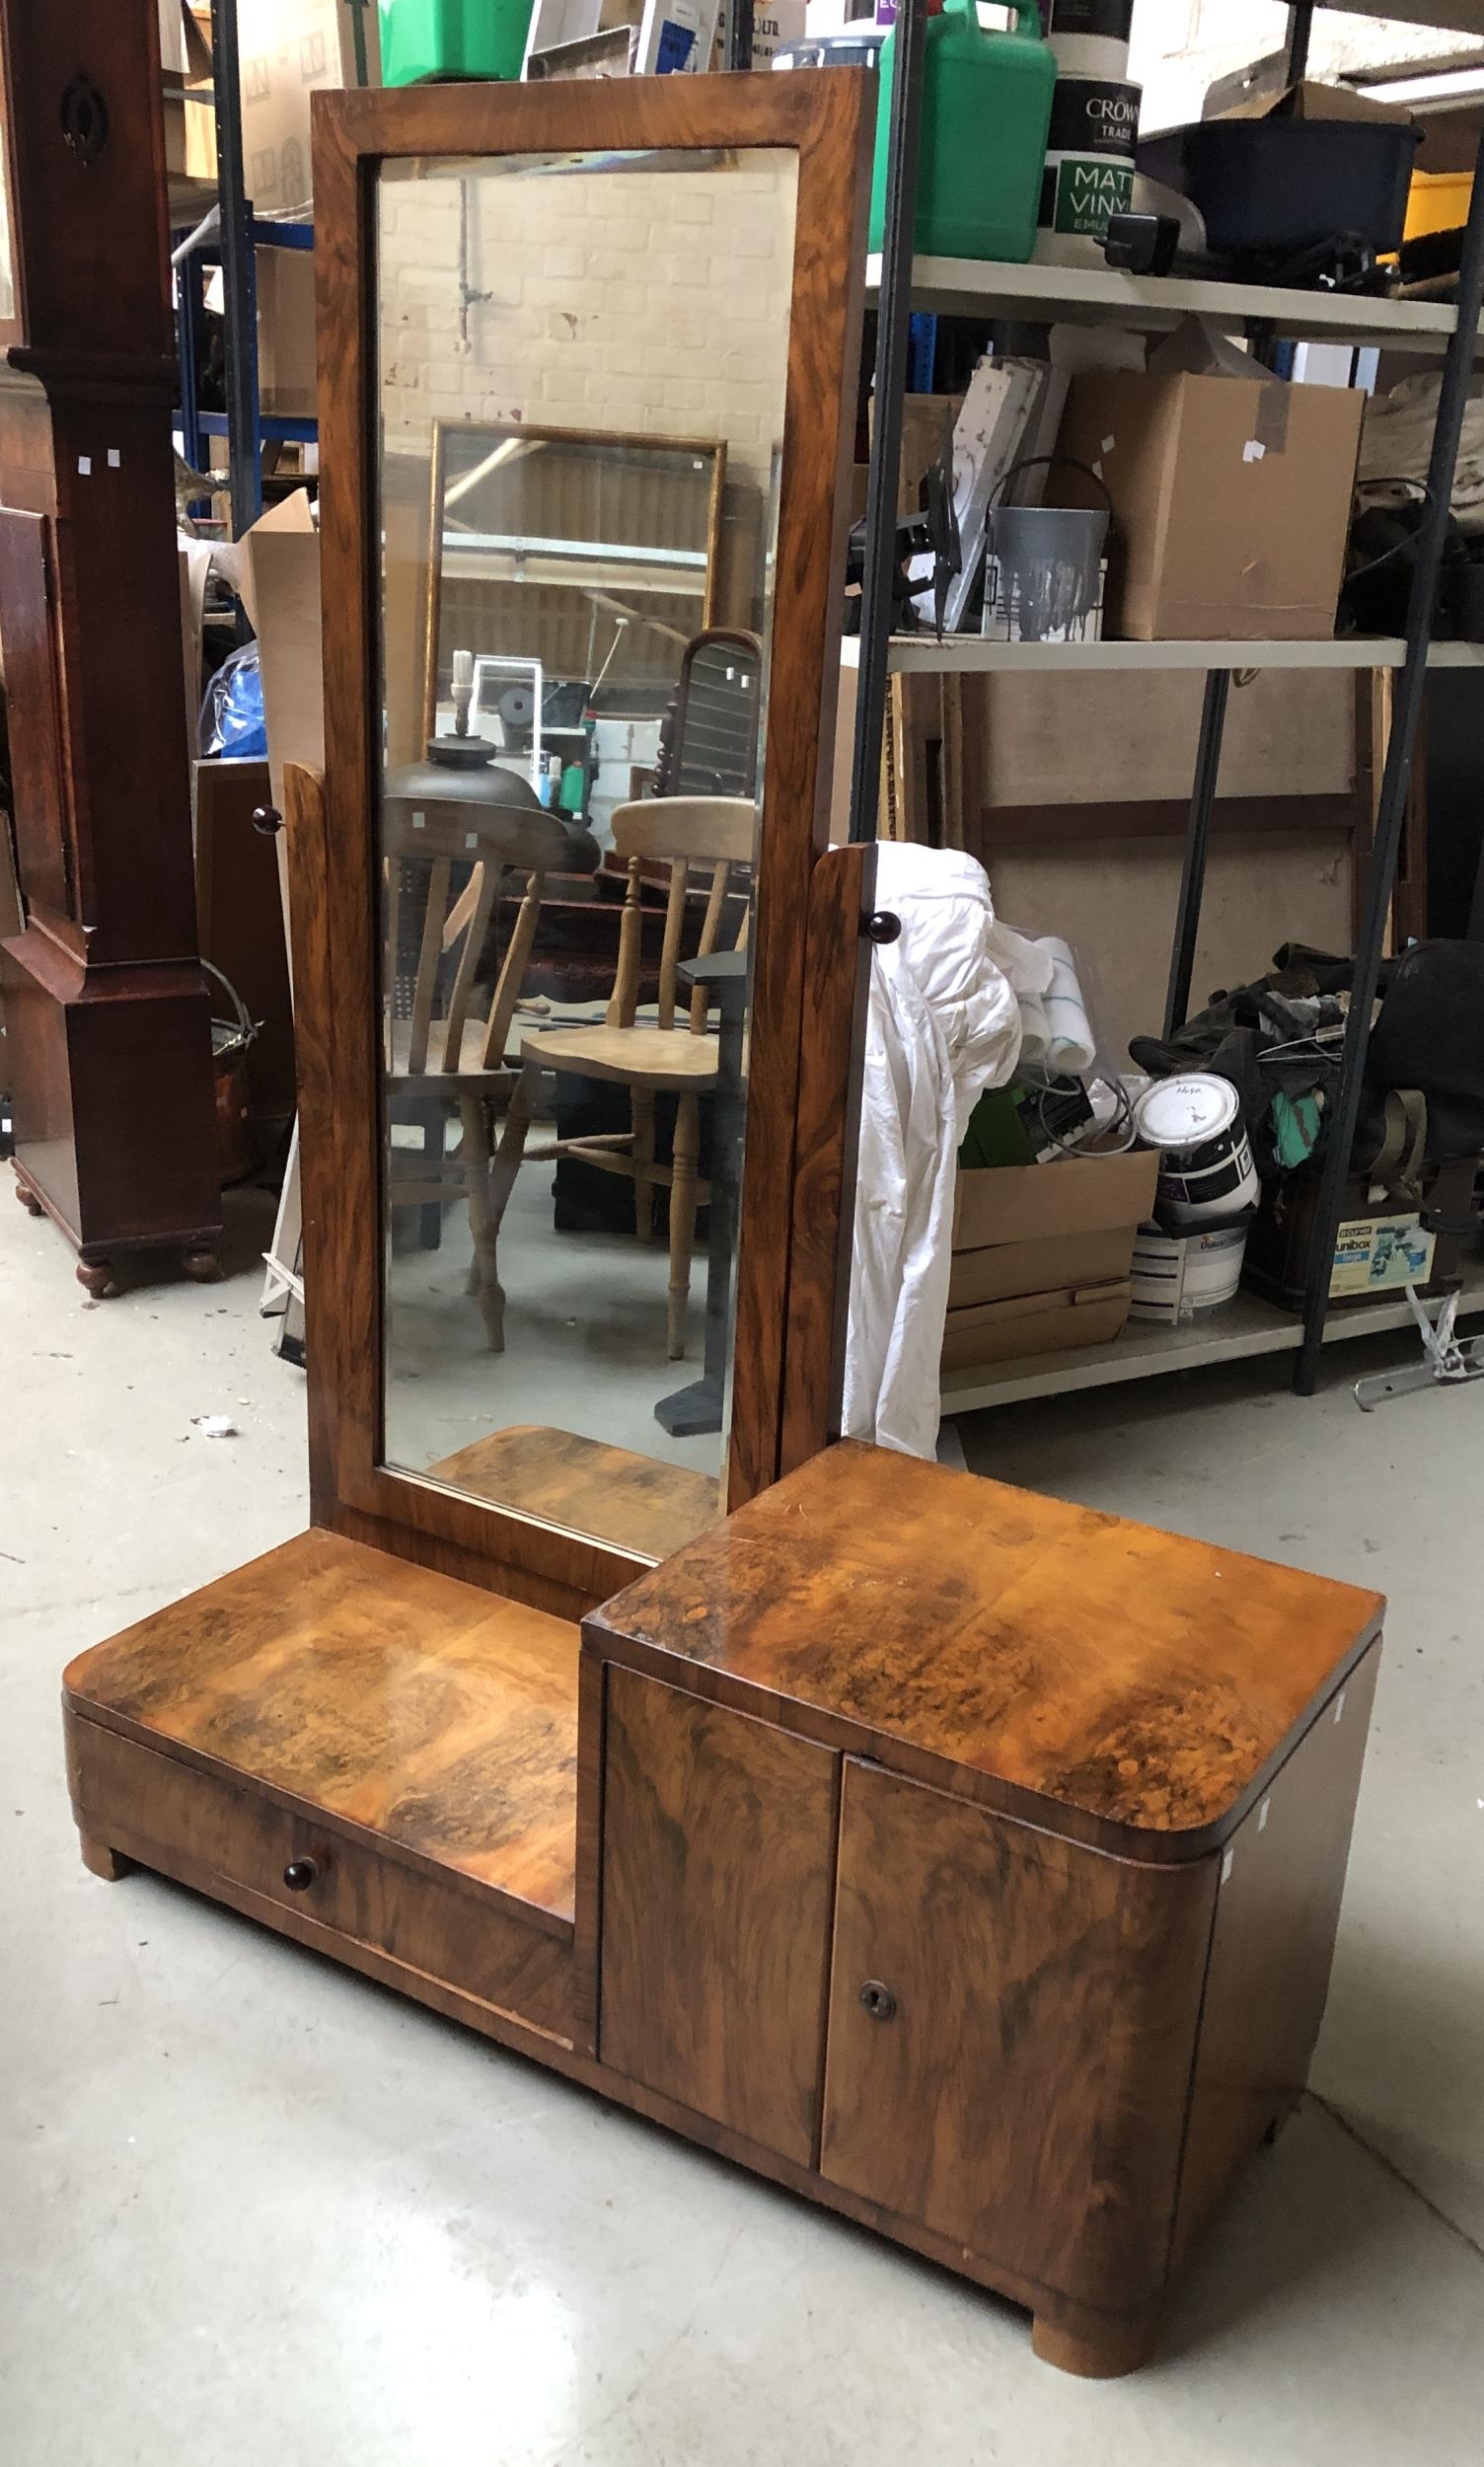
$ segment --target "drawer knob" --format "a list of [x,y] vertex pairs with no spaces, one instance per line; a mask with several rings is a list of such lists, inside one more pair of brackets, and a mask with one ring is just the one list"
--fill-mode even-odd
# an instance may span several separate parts
[[290,1892],[303,1893],[313,1886],[319,1877],[320,1869],[318,1862],[313,1857],[301,1857],[291,1861],[283,1870],[283,1884]]
[[873,2019],[883,2021],[891,2019],[897,2011],[897,1997],[883,1981],[868,1979],[858,1989],[858,2001],[865,2012]]

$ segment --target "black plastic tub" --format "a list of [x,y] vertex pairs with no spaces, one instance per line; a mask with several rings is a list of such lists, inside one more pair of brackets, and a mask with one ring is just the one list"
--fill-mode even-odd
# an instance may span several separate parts
[[1393,253],[1401,244],[1412,171],[1422,132],[1398,123],[1271,117],[1260,120],[1215,120],[1195,123],[1140,142],[1138,170],[1189,197],[1204,217],[1209,245],[1216,254],[1237,256],[1300,251],[1341,234],[1355,234],[1377,254]]

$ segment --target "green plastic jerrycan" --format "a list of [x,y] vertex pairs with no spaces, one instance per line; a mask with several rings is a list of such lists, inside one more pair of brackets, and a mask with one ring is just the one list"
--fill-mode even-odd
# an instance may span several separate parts
[[426,80],[519,79],[534,0],[380,0],[383,83],[391,87]]
[[[916,253],[1026,262],[1033,251],[1057,69],[1054,51],[1042,37],[1039,12],[1033,3],[1016,7],[1014,32],[986,32],[979,24],[974,0],[946,0],[925,29],[925,69],[915,243]],[[881,54],[874,177],[869,229],[871,250],[882,247],[885,176],[896,29],[892,28]]]

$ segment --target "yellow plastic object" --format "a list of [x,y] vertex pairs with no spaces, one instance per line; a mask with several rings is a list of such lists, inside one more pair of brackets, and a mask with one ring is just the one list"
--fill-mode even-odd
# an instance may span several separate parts
[[1467,216],[1474,175],[1468,172],[1431,173],[1416,171],[1411,178],[1403,238],[1410,241],[1432,233],[1461,228]]

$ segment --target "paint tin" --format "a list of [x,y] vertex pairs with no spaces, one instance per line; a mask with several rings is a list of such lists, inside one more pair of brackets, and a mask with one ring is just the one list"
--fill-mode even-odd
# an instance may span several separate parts
[[1161,1150],[1161,1165],[1156,1187],[1156,1210],[1164,1229],[1177,1234],[1219,1220],[1227,1220],[1257,1207],[1259,1184],[1235,1090],[1229,1083],[1215,1073],[1194,1073],[1152,1083],[1134,1107],[1135,1126],[1144,1145]]
[[1131,1269],[1131,1318],[1174,1326],[1231,1301],[1238,1290],[1247,1239],[1248,1220],[1244,1217],[1235,1223],[1210,1227],[1184,1235],[1171,1235],[1152,1224],[1141,1228],[1135,1239]]
[[1114,79],[1060,74],[1055,89],[1042,189],[1038,250],[1072,244],[1069,254],[1100,262],[1110,214],[1127,210],[1132,200],[1142,89]]
[[1129,62],[1133,0],[1052,0],[1047,34],[1057,60],[1060,75],[1125,81]]

